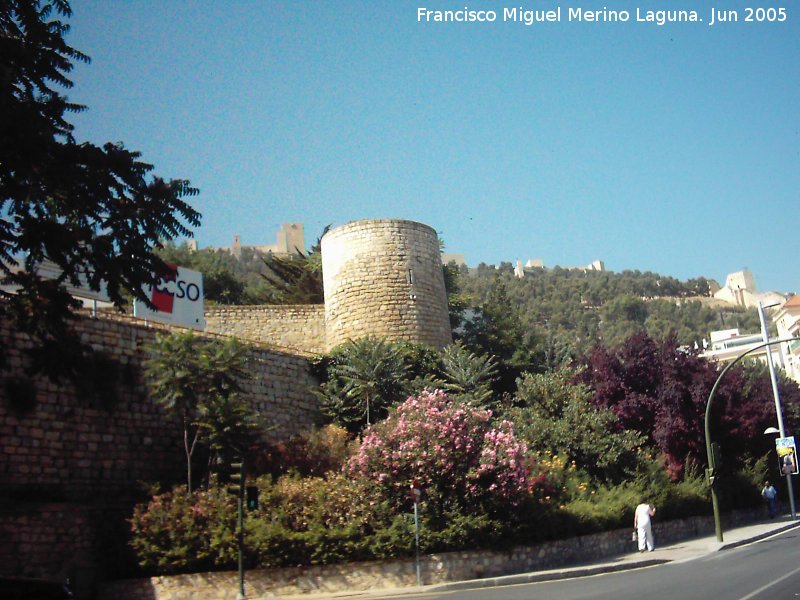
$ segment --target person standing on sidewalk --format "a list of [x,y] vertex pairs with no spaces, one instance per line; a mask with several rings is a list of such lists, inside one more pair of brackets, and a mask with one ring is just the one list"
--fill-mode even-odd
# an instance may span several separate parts
[[775,488],[771,485],[769,481],[765,481],[764,487],[761,492],[762,497],[764,497],[767,502],[769,516],[771,519],[775,517],[776,513],[776,504],[777,492]]
[[655,513],[655,508],[649,504],[646,498],[642,498],[641,503],[636,507],[634,517],[634,528],[637,532],[638,546],[640,552],[648,551],[652,552],[654,549],[654,542],[652,530],[652,518]]

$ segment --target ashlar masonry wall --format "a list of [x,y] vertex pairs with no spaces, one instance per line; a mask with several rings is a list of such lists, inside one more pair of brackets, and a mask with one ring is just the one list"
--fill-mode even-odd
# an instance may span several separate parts
[[[150,324],[120,316],[80,317],[75,328],[103,359],[95,368],[92,394],[80,391],[70,384],[55,384],[44,378],[28,378],[24,371],[25,340],[0,323],[0,340],[6,359],[5,370],[0,371],[0,574],[54,577],[69,574],[70,566],[63,562],[57,570],[52,557],[80,555],[86,564],[99,564],[104,560],[103,530],[125,528],[124,519],[143,482],[185,482],[185,462],[180,418],[167,412],[147,396],[141,368],[146,346],[158,333],[173,330],[169,326]],[[249,357],[253,378],[247,387],[255,409],[263,415],[270,439],[281,439],[311,428],[319,419],[318,403],[311,390],[316,383],[309,370],[307,357],[298,351],[291,352],[265,346],[253,346]],[[51,520],[37,517],[43,502],[49,506],[58,505],[61,522],[75,525],[59,529]]]
[[235,306],[210,306],[205,309],[206,331],[216,333],[235,336],[239,338],[301,351],[320,354],[326,352],[324,305],[237,305]]
[[369,336],[384,337],[393,341],[412,341],[439,348],[449,345],[452,340],[438,238],[434,229],[424,224],[403,220],[363,220],[349,223],[327,233],[321,240],[325,302],[326,338],[329,349],[350,340]]

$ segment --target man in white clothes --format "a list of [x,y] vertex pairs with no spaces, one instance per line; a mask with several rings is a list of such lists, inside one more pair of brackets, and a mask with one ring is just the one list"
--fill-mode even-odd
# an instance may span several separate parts
[[652,531],[652,524],[651,519],[655,513],[655,508],[648,503],[644,497],[641,502],[635,509],[634,522],[634,528],[637,532],[638,546],[640,552],[649,551],[653,551],[654,547],[654,543]]

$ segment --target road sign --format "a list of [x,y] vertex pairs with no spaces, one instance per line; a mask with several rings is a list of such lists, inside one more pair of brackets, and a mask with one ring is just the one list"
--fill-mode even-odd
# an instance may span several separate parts
[[780,471],[782,475],[799,474],[796,445],[794,436],[776,439],[776,450],[778,455]]

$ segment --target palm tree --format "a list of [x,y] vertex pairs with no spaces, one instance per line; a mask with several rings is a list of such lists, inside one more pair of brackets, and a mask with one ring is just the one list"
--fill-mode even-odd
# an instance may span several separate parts
[[400,347],[383,339],[369,337],[349,342],[333,352],[333,363],[329,370],[329,379],[320,392],[323,410],[337,422],[352,431],[360,431],[365,418],[367,427],[373,422],[386,416],[389,407],[406,396],[409,388],[409,370]]
[[470,351],[459,341],[443,350],[442,355],[442,360],[444,380],[442,384],[443,389],[458,396],[471,400],[482,406],[488,404],[492,394],[491,384],[497,376],[498,370],[494,357],[486,355],[479,355]]

